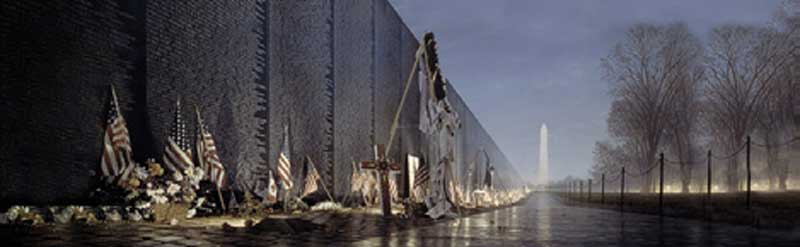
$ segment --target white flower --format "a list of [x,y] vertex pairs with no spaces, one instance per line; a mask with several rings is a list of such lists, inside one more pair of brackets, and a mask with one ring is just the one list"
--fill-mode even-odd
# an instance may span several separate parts
[[152,201],[156,203],[157,204],[163,204],[168,202],[168,198],[166,196],[158,195],[157,195],[152,197]]
[[194,208],[198,208],[199,207],[205,202],[205,197],[201,197],[197,198],[195,203]]
[[191,167],[187,169],[186,169],[183,171],[187,178],[188,177],[193,177],[194,175],[194,169],[195,168]]
[[141,200],[136,202],[136,208],[141,209],[149,208],[151,207],[151,203],[146,201],[141,201]]
[[196,177],[199,179],[202,179],[204,177],[205,173],[203,169],[199,167],[196,167],[195,176]]
[[196,212],[196,210],[195,209],[191,209],[187,211],[186,219],[187,218],[193,218],[195,216]]
[[8,221],[15,221],[22,212],[22,207],[20,206],[13,206],[11,207],[10,207],[6,214],[7,216]]
[[141,221],[142,219],[141,213],[140,215],[138,211],[132,211],[132,212],[128,214],[128,215],[129,220],[136,222]]
[[183,177],[180,172],[175,172],[174,174],[173,172],[173,177],[175,181],[182,181],[183,179]]
[[136,167],[134,171],[137,178],[142,181],[146,180],[149,176],[147,169],[144,167]]
[[169,194],[171,196],[175,195],[176,193],[180,191],[181,187],[177,184],[173,184],[171,183],[167,189],[167,194]]
[[156,188],[158,189],[148,189],[146,192],[147,195],[151,197],[159,195],[164,194],[164,190],[160,188]]
[[204,176],[204,172],[202,168],[198,167],[193,168],[195,169],[187,169],[187,171],[193,170],[193,172],[191,172],[187,173],[187,177],[190,183],[195,187],[197,187]]
[[132,200],[137,197],[139,196],[139,192],[135,190],[133,191],[126,196],[126,200],[128,201]]
[[112,210],[106,213],[106,220],[114,222],[121,221],[122,219],[121,213],[120,215],[116,210]]

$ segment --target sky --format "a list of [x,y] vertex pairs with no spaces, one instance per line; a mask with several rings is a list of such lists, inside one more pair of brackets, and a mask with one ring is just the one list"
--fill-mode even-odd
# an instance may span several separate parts
[[546,122],[549,133],[549,167],[551,181],[569,175],[586,177],[592,162],[592,149],[595,141],[608,139],[606,120],[610,105],[609,82],[604,80],[600,64],[613,45],[622,39],[627,28],[637,23],[644,22],[667,24],[676,21],[685,21],[696,35],[705,39],[712,28],[727,23],[766,24],[780,4],[781,0],[721,0],[703,1],[681,0],[660,1],[640,0],[610,0],[606,1],[586,0],[546,0],[536,1],[514,0],[389,0],[406,23],[418,38],[426,31],[433,31],[438,42],[440,62],[443,72],[499,146],[524,177],[533,179],[538,165],[539,127]]

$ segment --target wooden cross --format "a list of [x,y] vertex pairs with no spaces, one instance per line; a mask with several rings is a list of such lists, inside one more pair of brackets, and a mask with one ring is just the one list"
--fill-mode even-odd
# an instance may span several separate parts
[[364,169],[373,169],[379,171],[380,181],[380,185],[382,197],[382,209],[384,217],[391,217],[391,198],[389,194],[389,178],[388,176],[390,171],[401,171],[401,165],[396,163],[389,163],[385,156],[385,147],[383,144],[379,144],[374,147],[374,154],[375,156],[374,160],[361,162],[361,167]]

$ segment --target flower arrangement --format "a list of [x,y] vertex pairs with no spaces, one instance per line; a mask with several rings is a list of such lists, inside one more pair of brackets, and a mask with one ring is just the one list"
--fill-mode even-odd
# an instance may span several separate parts
[[137,166],[124,184],[127,192],[125,199],[129,204],[134,206],[131,210],[137,212],[143,219],[152,219],[154,213],[154,206],[164,204],[184,204],[189,206],[189,212],[186,216],[190,218],[194,216],[197,208],[203,205],[205,198],[197,196],[196,190],[199,189],[199,184],[204,176],[204,171],[199,167],[192,167],[180,172],[167,173],[161,165],[150,158],[144,167]]
[[134,163],[123,175],[116,179],[116,183],[111,183],[105,178],[106,184],[96,189],[92,194],[102,196],[100,200],[105,203],[112,202],[120,202],[121,206],[106,206],[96,207],[76,206],[36,208],[24,206],[12,206],[4,215],[4,222],[30,224],[36,225],[51,222],[64,224],[77,222],[81,223],[92,224],[102,221],[113,222],[124,220],[136,221],[147,220],[153,220],[166,217],[166,222],[174,222],[178,219],[191,218],[197,214],[198,209],[208,211],[208,202],[204,196],[198,196],[199,185],[204,176],[204,171],[198,167],[193,167],[181,172],[168,172],[158,163],[152,159],[148,159],[145,166]]

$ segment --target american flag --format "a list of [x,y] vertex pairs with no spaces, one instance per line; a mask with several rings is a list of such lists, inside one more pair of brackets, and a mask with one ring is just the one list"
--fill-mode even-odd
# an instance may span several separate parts
[[389,191],[390,197],[392,201],[399,201],[399,196],[398,187],[395,179],[389,179]]
[[289,150],[289,146],[288,125],[284,129],[284,140],[278,156],[278,164],[277,171],[283,190],[290,190],[293,186],[293,181],[291,171],[291,167]]
[[321,178],[318,172],[310,158],[306,157],[305,165],[307,173],[305,178],[305,182],[303,192],[301,198],[313,193],[319,189],[318,182]]
[[111,86],[112,97],[110,107],[109,114],[103,140],[103,151],[101,161],[101,169],[103,176],[110,177],[118,176],[128,169],[133,164],[131,159],[132,151],[129,134],[125,121],[119,110],[117,97],[113,85]]
[[264,199],[267,203],[272,204],[276,203],[278,198],[278,190],[272,171],[270,170],[268,174],[268,187],[266,195],[265,194]]
[[187,139],[185,135],[185,124],[181,117],[180,108],[180,101],[178,99],[173,126],[167,140],[163,161],[167,168],[174,172],[182,172],[186,169],[194,166],[190,150]]
[[355,161],[352,161],[352,165],[351,184],[351,190],[352,192],[356,192],[361,191],[365,181],[364,182],[365,177],[364,176],[357,165]]
[[199,166],[203,169],[206,178],[213,183],[219,188],[223,188],[225,184],[225,169],[219,158],[213,137],[205,125],[200,114],[199,109],[196,109],[197,115],[198,132],[197,135],[197,150]]
[[429,165],[423,160],[421,160],[419,168],[416,172],[414,180],[414,188],[420,188],[428,182],[430,178],[430,172]]

